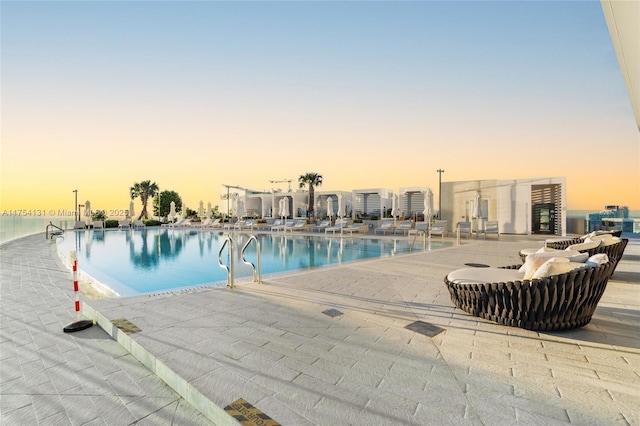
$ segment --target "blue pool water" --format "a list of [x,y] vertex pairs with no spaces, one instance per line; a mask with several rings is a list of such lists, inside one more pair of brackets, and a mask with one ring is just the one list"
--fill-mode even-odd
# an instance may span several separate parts
[[[89,275],[122,296],[130,296],[176,290],[206,285],[225,285],[227,281],[226,270],[218,265],[218,252],[227,235],[217,231],[151,228],[144,230],[69,231],[58,242],[58,251],[68,259],[71,251],[76,251],[79,270]],[[409,252],[411,240],[407,237],[393,238],[369,238],[290,235],[292,234],[256,234],[261,246],[261,260],[263,279],[266,275],[366,259],[389,256]],[[233,234],[236,279],[251,278],[253,273],[251,267],[242,262],[240,256],[241,249],[248,240],[249,234]],[[421,236],[415,242],[414,251],[433,250],[451,245],[451,242],[429,241],[424,246]],[[257,259],[256,246],[253,241],[245,252],[246,259],[255,264]],[[227,244],[222,253],[223,264],[229,265],[229,252]]]

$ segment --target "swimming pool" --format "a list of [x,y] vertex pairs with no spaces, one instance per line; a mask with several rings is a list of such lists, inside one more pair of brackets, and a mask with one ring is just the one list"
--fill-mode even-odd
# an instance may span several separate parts
[[[151,228],[140,230],[73,231],[58,239],[58,251],[67,259],[71,251],[77,251],[78,269],[105,285],[121,296],[129,296],[178,290],[207,285],[227,285],[226,270],[218,265],[218,253],[227,236],[219,231]],[[263,278],[267,275],[393,255],[409,252],[412,238],[364,238],[332,236],[318,236],[275,233],[271,234],[256,234],[261,246],[261,262]],[[247,233],[236,233],[231,236],[234,242],[235,279],[252,278],[252,268],[241,261],[241,249],[250,237]],[[424,245],[422,238],[417,238],[413,251],[427,251],[450,246],[451,242],[429,241]],[[253,242],[246,250],[245,256],[248,261],[256,263],[256,246]],[[223,263],[229,266],[229,251],[227,245],[222,252]]]

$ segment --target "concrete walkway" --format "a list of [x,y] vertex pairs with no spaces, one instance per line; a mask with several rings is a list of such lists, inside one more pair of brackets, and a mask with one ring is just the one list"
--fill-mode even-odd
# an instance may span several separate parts
[[[2,335],[1,403],[3,424],[50,424],[56,415],[72,424],[128,424],[139,420],[162,424],[207,424],[199,412],[216,424],[238,424],[223,408],[233,408],[258,424],[260,420],[241,400],[283,425],[456,424],[486,425],[537,424],[640,424],[637,401],[640,397],[640,241],[631,241],[589,325],[574,331],[540,333],[494,324],[453,309],[443,278],[450,271],[471,262],[496,266],[520,263],[518,249],[541,245],[535,238],[509,236],[484,240],[463,240],[459,247],[323,268],[314,271],[266,278],[264,284],[242,284],[235,290],[220,288],[142,297],[84,301],[85,314],[97,320],[106,333],[96,327],[70,335],[61,333],[62,326],[74,319],[69,273],[64,270],[50,244],[38,235],[2,246]],[[179,396],[162,384],[166,381]],[[72,376],[70,384],[60,376]]]

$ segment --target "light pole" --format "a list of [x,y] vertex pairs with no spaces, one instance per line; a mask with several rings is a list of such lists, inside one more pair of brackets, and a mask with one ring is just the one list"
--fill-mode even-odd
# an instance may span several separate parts
[[[74,222],[76,222],[78,221],[78,197],[77,199],[78,194],[78,190],[77,189],[73,189],[75,190],[71,191],[75,193],[74,208]],[[75,223],[74,224],[75,227]]]
[[437,171],[439,175],[439,202],[438,219],[441,219],[442,199],[441,180],[441,175],[446,171],[443,169],[438,169]]

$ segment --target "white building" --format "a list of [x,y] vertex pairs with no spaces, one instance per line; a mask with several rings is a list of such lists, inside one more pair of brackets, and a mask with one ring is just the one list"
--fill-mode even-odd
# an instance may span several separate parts
[[[509,180],[484,180],[442,183],[442,206],[441,219],[448,221],[449,232],[453,232],[458,221],[471,221],[474,229],[481,229],[485,220],[498,221],[500,233],[509,234],[537,234],[566,235],[566,179],[562,177],[548,178],[519,179]],[[481,216],[477,218],[473,217],[473,210],[477,192],[480,196],[480,206]]]

